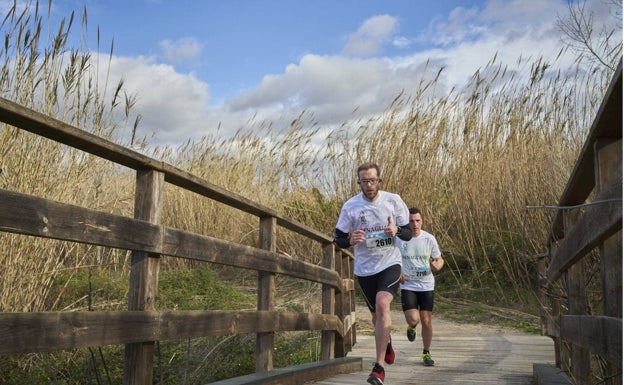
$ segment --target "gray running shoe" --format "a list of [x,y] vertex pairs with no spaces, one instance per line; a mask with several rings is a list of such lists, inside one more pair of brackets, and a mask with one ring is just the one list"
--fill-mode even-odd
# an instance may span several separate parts
[[423,360],[424,365],[427,366],[434,366],[434,361],[431,356],[432,355],[428,352],[429,353],[423,353],[421,356]]

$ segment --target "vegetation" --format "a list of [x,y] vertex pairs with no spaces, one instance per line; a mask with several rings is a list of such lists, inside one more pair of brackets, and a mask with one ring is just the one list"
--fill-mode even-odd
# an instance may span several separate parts
[[[346,123],[338,129],[323,128],[304,110],[285,133],[274,131],[270,122],[251,122],[233,138],[223,139],[214,134],[175,148],[149,149],[145,140],[134,136],[141,118],[132,114],[136,96],[125,94],[123,81],[113,84],[98,82],[101,62],[83,49],[67,47],[75,15],[60,23],[56,36],[44,37],[39,2],[26,11],[11,9],[0,26],[5,44],[0,50],[0,83],[2,96],[108,139],[149,152],[154,156],[260,203],[330,235],[343,201],[358,191],[353,176],[358,164],[369,159],[381,163],[384,189],[400,193],[408,204],[423,209],[426,229],[437,236],[448,265],[438,277],[440,295],[467,304],[465,314],[492,313],[490,306],[504,306],[527,312],[537,312],[535,256],[543,252],[552,211],[530,208],[556,203],[576,159],[621,52],[605,46],[610,65],[585,68],[582,62],[567,71],[550,71],[554,64],[541,59],[518,59],[517,68],[507,68],[494,56],[485,68],[477,69],[469,83],[440,97],[434,92],[444,69],[434,69],[439,76],[422,82],[419,88],[398,95],[382,116]],[[0,311],[28,311],[126,309],[129,252],[0,233]],[[108,212],[133,216],[134,176],[102,160],[2,124],[0,128],[0,187]],[[254,274],[164,258],[160,281],[158,309],[228,309],[255,308],[255,300],[247,291],[256,284]],[[158,374],[161,383],[200,383],[253,371],[254,336],[231,336],[223,338],[160,342],[158,348]],[[89,383],[119,382],[123,347],[113,347],[0,358],[0,383],[22,383],[26,372],[30,383]],[[253,245],[257,244],[257,219],[167,185],[163,222],[169,226]],[[275,366],[286,366],[317,358],[319,335],[294,333],[279,335]],[[320,288],[277,277],[281,308],[307,311]],[[320,258],[299,237],[286,231],[279,234],[279,250],[295,258],[318,263]],[[86,8],[80,17],[83,30],[87,27]],[[212,365],[214,356],[230,365]]]

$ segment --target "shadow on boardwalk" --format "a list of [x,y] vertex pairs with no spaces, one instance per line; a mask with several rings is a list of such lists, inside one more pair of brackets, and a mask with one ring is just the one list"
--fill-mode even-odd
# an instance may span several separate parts
[[[533,363],[543,363],[554,364],[554,345],[550,338],[521,332],[511,329],[479,325],[461,324],[437,318],[434,313],[434,334],[431,352],[436,363],[434,367],[423,367],[420,356],[422,344],[419,334],[414,342],[409,342],[405,335],[405,322],[400,311],[395,311],[393,315],[393,344],[396,354],[396,359],[394,365],[386,365],[386,385],[473,384],[498,384],[531,385],[533,377]],[[363,371],[354,373],[337,375],[315,383],[319,385],[334,385],[365,384],[374,360],[374,336],[365,334],[367,325],[363,322],[363,333],[358,335],[358,341],[349,356],[363,358]]]

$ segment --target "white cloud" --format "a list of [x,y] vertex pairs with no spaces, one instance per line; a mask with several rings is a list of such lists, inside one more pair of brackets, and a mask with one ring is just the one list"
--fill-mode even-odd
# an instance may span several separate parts
[[165,61],[176,64],[184,63],[199,56],[203,47],[195,38],[187,37],[178,40],[174,42],[168,39],[160,41],[159,44],[162,50]]
[[[394,57],[356,57],[376,53],[382,45],[397,42],[398,24],[396,18],[386,15],[370,18],[351,36],[344,50],[345,55],[327,55],[307,54],[294,63],[285,64],[283,73],[265,76],[257,87],[247,90],[224,101],[222,105],[211,105],[210,86],[193,75],[176,72],[174,67],[156,63],[153,58],[114,58],[112,74],[124,78],[128,88],[139,93],[138,111],[143,117],[141,128],[144,135],[155,131],[157,143],[178,143],[214,132],[220,124],[222,135],[232,134],[250,120],[272,122],[285,125],[304,110],[310,112],[319,124],[329,127],[338,127],[352,119],[373,116],[386,110],[390,102],[403,91],[409,94],[417,88],[421,79],[430,79],[444,66],[444,70],[435,91],[442,95],[453,87],[462,87],[478,69],[483,69],[496,53],[497,62],[515,69],[520,55],[525,61],[543,57],[548,61],[556,56],[562,47],[561,37],[555,26],[557,13],[567,13],[566,3],[551,1],[511,1],[493,0],[486,3],[485,9],[457,7],[443,20],[439,19],[425,28],[419,38],[436,43],[435,47],[423,52],[414,52]],[[568,57],[566,63],[571,63],[574,58]]]
[[356,32],[349,36],[348,42],[343,50],[343,54],[357,56],[368,56],[376,54],[380,51],[380,47],[391,40],[392,36],[396,31],[399,23],[397,19],[389,15],[378,15],[370,18],[364,22]]

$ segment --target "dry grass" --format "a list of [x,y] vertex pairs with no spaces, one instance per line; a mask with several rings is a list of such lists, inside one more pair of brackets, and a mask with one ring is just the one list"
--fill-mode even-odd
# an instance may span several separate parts
[[[607,70],[583,71],[582,65],[565,72],[546,71],[551,64],[540,60],[519,60],[515,69],[504,67],[493,58],[487,66],[477,70],[468,85],[436,97],[439,79],[423,80],[418,88],[398,95],[383,115],[363,121],[349,121],[338,127],[320,127],[306,110],[283,131],[277,122],[258,122],[253,119],[232,138],[222,138],[219,132],[174,148],[153,149],[151,155],[331,235],[342,203],[357,192],[355,169],[360,162],[372,160],[382,166],[383,189],[400,193],[406,202],[424,210],[425,229],[437,236],[448,264],[439,280],[445,290],[440,294],[453,300],[453,310],[468,297],[489,299],[502,297],[508,308],[524,302],[535,281],[534,256],[544,251],[552,210],[527,210],[527,206],[556,205],[612,74]],[[0,49],[0,84],[3,96],[115,142],[148,151],[146,140],[134,136],[140,119],[132,114],[136,98],[125,93],[123,81],[113,84],[97,82],[98,59],[79,49],[67,49],[67,39],[74,23],[74,14],[61,24],[55,36],[43,36],[39,3],[34,3],[37,13],[10,11],[1,26],[5,44]],[[124,285],[107,278],[128,276],[129,252],[0,232],[0,312],[123,308]],[[105,161],[8,126],[0,125],[0,188],[25,193],[108,212],[132,216],[134,201],[134,175]],[[258,244],[258,219],[173,186],[166,186],[162,220],[165,225],[250,245]],[[317,311],[320,285],[277,276],[278,307],[296,311]],[[297,259],[319,264],[320,246],[284,229],[278,229],[278,250]],[[54,368],[55,360],[79,365],[71,374],[84,370],[82,360],[70,354],[57,359],[36,354],[9,363],[21,377],[28,367]],[[221,277],[230,277],[229,286],[255,287],[256,272],[220,267]],[[201,266],[182,260],[162,258],[162,270]],[[200,361],[194,367],[203,368],[216,346],[199,352]],[[83,283],[88,270],[88,293],[72,291],[72,283]],[[171,362],[182,350],[174,346],[170,351]],[[91,288],[91,271],[102,272]],[[237,338],[224,351],[242,347]],[[81,16],[81,28],[87,28],[86,8]],[[590,287],[592,297],[600,294],[594,281]],[[162,356],[169,354],[164,343]],[[292,359],[287,350],[283,360]]]
[[[490,289],[514,302],[523,290],[532,286],[535,272],[533,256],[544,251],[551,212],[525,209],[527,205],[555,204],[574,163],[611,74],[608,70],[583,71],[581,65],[564,73],[547,71],[552,64],[541,59],[519,60],[515,69],[505,67],[494,58],[486,67],[477,69],[469,84],[437,97],[439,77],[422,81],[418,89],[398,95],[383,115],[364,121],[350,121],[337,128],[319,126],[306,110],[282,133],[273,122],[249,121],[248,127],[231,138],[223,138],[217,133],[177,147],[154,150],[152,155],[331,235],[342,203],[358,191],[354,177],[358,163],[371,160],[382,165],[383,189],[400,193],[408,204],[420,207],[424,211],[426,229],[436,235],[448,262],[448,271],[458,288]],[[0,82],[4,96],[106,138],[145,149],[147,143],[134,135],[139,119],[131,117],[135,98],[124,93],[123,82],[99,84],[91,69],[101,64],[87,53],[65,47],[75,19],[73,14],[46,43],[41,31],[40,15],[11,11],[2,26],[6,44],[0,54]],[[106,162],[4,125],[0,130],[0,187],[110,212],[133,215],[134,176]],[[0,310],[42,310],[51,280],[58,270],[98,264],[114,265],[124,273],[127,268],[127,253],[119,251],[104,252],[88,247],[5,234],[0,234],[0,277],[11,277],[0,284]],[[252,245],[257,243],[258,219],[167,185],[163,222],[167,225]],[[318,264],[316,249],[284,229],[277,248],[292,256]],[[165,269],[187,264],[164,259]],[[86,29],[86,8],[80,23]]]

